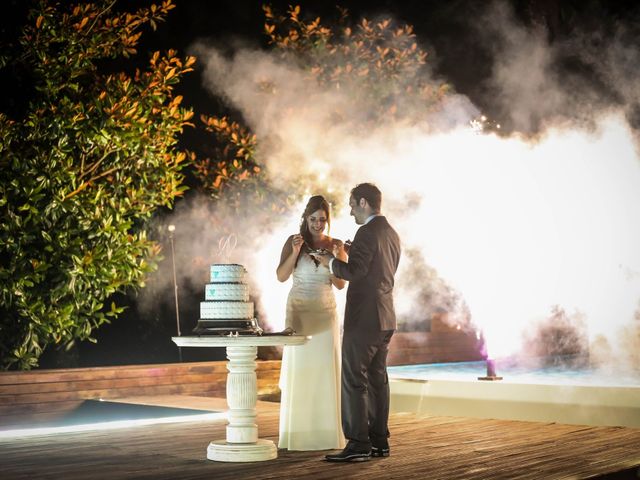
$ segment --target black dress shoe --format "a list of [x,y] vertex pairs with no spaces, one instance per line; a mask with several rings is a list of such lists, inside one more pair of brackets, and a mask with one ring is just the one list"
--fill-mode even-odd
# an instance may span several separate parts
[[359,462],[366,461],[370,460],[371,455],[371,451],[357,451],[347,446],[342,452],[335,454],[329,454],[325,456],[325,460],[331,462]]
[[388,457],[390,454],[390,450],[388,446],[384,447],[380,447],[372,446],[371,452],[371,456],[374,457]]

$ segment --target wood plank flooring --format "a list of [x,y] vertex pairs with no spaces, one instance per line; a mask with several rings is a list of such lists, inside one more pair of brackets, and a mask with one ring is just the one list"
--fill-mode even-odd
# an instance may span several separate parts
[[[457,417],[418,417],[412,414],[394,414],[391,418],[391,457],[355,464],[329,464],[322,460],[324,452],[297,452],[279,451],[278,460],[250,463],[220,463],[206,460],[206,447],[210,441],[224,438],[225,422],[189,422],[135,427],[126,429],[94,431],[21,438],[0,438],[0,476],[3,480],[24,479],[217,479],[337,479],[348,478],[372,480],[383,479],[529,479],[634,478],[640,463],[640,429],[617,427],[593,427],[514,421],[476,419]],[[279,403],[258,402],[259,437],[277,441]],[[156,404],[179,404],[188,409],[206,404],[206,400],[189,397],[179,398],[161,397]],[[221,406],[219,398],[214,404]]]

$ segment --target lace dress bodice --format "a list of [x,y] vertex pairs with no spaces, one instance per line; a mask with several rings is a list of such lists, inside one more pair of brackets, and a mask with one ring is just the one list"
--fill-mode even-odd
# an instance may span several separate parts
[[307,254],[303,253],[300,257],[297,265],[292,274],[293,284],[289,296],[290,300],[305,301],[321,305],[328,308],[335,308],[335,297],[331,281],[331,274],[328,268],[322,265],[317,266],[311,257]]

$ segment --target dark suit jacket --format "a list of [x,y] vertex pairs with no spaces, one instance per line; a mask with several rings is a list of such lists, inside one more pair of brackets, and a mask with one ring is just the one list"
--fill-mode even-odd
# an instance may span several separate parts
[[360,227],[355,236],[350,249],[348,263],[335,259],[332,264],[332,269],[336,277],[349,281],[347,293],[344,326],[345,332],[358,332],[358,334],[377,333],[384,330],[394,330],[396,326],[396,319],[393,301],[394,276],[398,266],[401,250],[398,234],[389,224],[384,216],[376,216],[367,224]]

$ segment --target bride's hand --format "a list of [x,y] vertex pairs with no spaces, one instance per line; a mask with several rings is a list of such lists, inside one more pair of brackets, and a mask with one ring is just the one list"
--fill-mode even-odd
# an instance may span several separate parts
[[301,249],[304,242],[304,240],[301,234],[294,234],[292,237],[291,243],[293,251],[296,256],[299,254]]
[[342,241],[338,240],[335,240],[333,245],[332,248],[332,252],[335,257],[340,258],[346,258],[347,254],[346,250],[345,245]]

